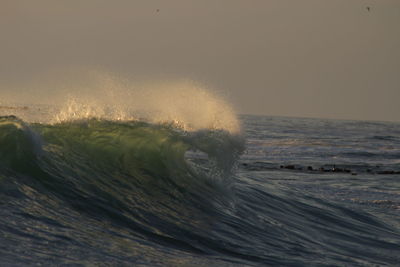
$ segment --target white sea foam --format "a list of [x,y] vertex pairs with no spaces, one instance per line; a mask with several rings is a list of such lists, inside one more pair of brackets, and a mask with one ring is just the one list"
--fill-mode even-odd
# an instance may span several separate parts
[[[111,120],[144,120],[153,123],[173,123],[186,130],[213,129],[221,129],[237,134],[240,130],[240,125],[232,108],[224,99],[201,84],[188,80],[156,82],[135,82],[120,78],[104,72],[88,72],[85,78],[78,79],[75,83],[70,81],[61,85],[56,83],[52,83],[52,90],[36,87],[38,91],[46,91],[46,96],[31,102],[29,98],[34,99],[35,95],[31,93],[30,97],[20,97],[22,103],[32,102],[46,104],[46,108],[30,105],[25,109],[14,104],[12,106],[17,108],[2,111],[2,113],[12,113],[29,121],[52,123],[57,123],[66,121],[96,117]],[[15,95],[12,101],[16,102]]]

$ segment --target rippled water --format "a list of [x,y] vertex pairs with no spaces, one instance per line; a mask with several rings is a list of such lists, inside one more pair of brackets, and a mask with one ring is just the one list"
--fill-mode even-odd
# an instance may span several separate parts
[[243,132],[240,136],[220,130],[199,130],[188,132],[171,125],[157,125],[139,121],[123,122],[89,119],[52,124],[28,123],[18,118],[3,116],[0,120],[0,265],[8,266],[40,264],[44,265],[193,266],[374,266],[396,266],[400,261],[400,123],[348,121],[253,116],[241,116]]

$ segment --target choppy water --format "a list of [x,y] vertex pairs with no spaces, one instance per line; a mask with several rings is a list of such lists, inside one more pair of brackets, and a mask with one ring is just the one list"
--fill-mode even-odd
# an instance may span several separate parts
[[89,119],[50,124],[40,123],[28,123],[16,117],[2,116],[0,120],[0,266],[33,265],[166,266],[392,266],[400,264],[400,123],[348,121],[251,116],[241,116],[243,134],[234,134],[221,130],[207,130],[185,131],[170,124],[154,124],[138,121],[117,121]]

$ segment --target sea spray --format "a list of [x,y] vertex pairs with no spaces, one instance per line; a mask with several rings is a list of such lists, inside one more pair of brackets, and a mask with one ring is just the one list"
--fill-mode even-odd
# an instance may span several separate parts
[[[58,84],[54,82],[35,86],[37,92],[31,94],[9,93],[3,93],[1,98],[3,103],[0,109],[0,115],[14,114],[27,122],[56,123],[81,119],[96,118],[119,121],[139,120],[157,124],[167,124],[171,123],[187,131],[194,131],[202,129],[224,130],[234,134],[240,134],[240,126],[233,109],[221,96],[197,82],[189,80],[171,80],[155,82],[132,81],[104,72],[90,71],[85,74],[81,74],[79,79],[72,80],[64,84]],[[10,105],[12,109],[7,108]]]

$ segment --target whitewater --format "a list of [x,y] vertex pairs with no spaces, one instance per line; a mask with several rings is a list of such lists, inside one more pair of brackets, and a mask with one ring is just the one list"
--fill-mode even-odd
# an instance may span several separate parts
[[0,112],[0,266],[62,265],[69,266],[397,266],[400,262],[400,123],[311,119],[244,115],[236,116],[232,107],[217,95],[195,84],[185,82],[141,85],[142,90],[127,91],[131,85],[101,82],[103,87],[113,88],[105,97],[89,94],[63,96],[61,103],[54,100],[41,104],[4,96]]

